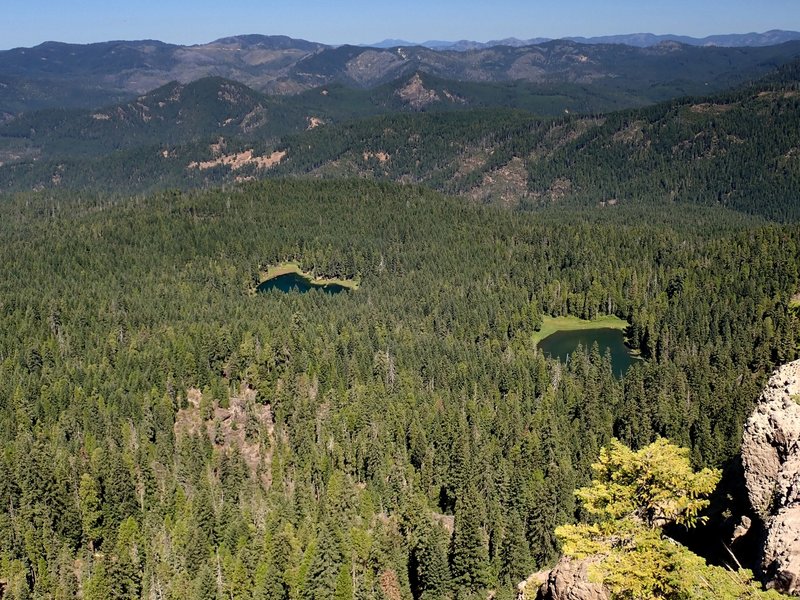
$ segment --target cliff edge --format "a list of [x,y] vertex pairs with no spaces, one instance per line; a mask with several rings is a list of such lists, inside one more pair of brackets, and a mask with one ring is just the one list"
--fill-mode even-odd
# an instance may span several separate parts
[[774,372],[760,397],[756,408],[745,425],[742,448],[742,459],[749,499],[754,510],[763,522],[766,532],[761,563],[761,568],[768,587],[793,596],[800,596],[800,403],[800,361],[794,361],[779,368]]

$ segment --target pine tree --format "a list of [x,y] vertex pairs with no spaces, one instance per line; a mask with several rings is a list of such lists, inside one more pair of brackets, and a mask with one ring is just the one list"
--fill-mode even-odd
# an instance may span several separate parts
[[310,600],[326,600],[331,598],[336,588],[336,584],[343,560],[339,537],[333,526],[329,523],[323,523],[318,537],[316,551],[310,567],[305,588],[305,599]]
[[84,473],[81,477],[79,487],[79,497],[83,538],[92,552],[98,543],[99,544],[102,538],[102,521],[103,515],[101,507],[99,488],[96,481],[91,475]]
[[336,580],[333,597],[334,600],[353,600],[354,596],[353,582],[349,565],[345,564],[340,569],[340,570]]
[[272,540],[268,563],[261,586],[257,593],[259,598],[279,600],[288,600],[290,589],[286,571],[290,566],[292,543],[291,535],[288,524],[284,529],[280,530]]
[[482,524],[482,517],[475,488],[471,484],[466,486],[459,496],[456,502],[454,534],[452,539],[451,552],[451,567],[454,583],[460,588],[470,591],[478,591],[488,584],[489,577],[488,570],[489,564],[488,549]]
[[734,573],[720,567],[707,565],[702,558],[662,535],[661,527],[674,524],[692,527],[704,519],[699,513],[709,505],[708,496],[719,482],[720,472],[706,469],[694,473],[689,462],[689,451],[660,438],[636,453],[615,440],[601,451],[599,460],[593,467],[595,474],[591,485],[575,491],[594,523],[562,526],[556,530],[566,555],[579,559],[594,555],[597,559],[592,569],[614,597],[635,598],[745,598],[774,597],[761,591],[749,572],[744,570]]
[[193,521],[208,546],[214,546],[216,543],[216,538],[217,522],[212,501],[212,492],[206,479],[202,478],[192,503],[192,511]]
[[121,452],[112,446],[107,449],[105,458],[103,462],[102,479],[102,489],[104,516],[105,525],[115,531],[121,522],[129,516],[135,515],[138,511],[135,489],[129,470],[123,462]]
[[512,510],[506,520],[505,526],[504,537],[500,552],[501,556],[500,579],[507,584],[514,584],[526,578],[531,572],[533,567],[530,550],[523,522],[516,511]]
[[450,585],[450,573],[447,554],[448,534],[437,524],[429,521],[416,533],[419,539],[412,553],[411,563],[415,571],[415,597],[424,600],[435,600],[444,597]]
[[217,584],[213,568],[210,562],[204,562],[200,568],[197,576],[194,581],[194,591],[193,598],[197,600],[217,600],[218,596],[217,591]]
[[114,598],[120,600],[135,600],[140,597],[141,583],[141,565],[139,531],[138,524],[131,516],[120,524],[114,551],[114,560],[109,566],[110,580]]
[[83,600],[107,600],[112,597],[112,589],[108,575],[103,560],[96,560],[93,565],[91,574],[83,584]]

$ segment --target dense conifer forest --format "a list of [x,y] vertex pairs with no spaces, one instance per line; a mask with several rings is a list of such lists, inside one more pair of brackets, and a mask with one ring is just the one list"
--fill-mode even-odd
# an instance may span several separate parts
[[[432,108],[412,113],[385,105],[382,115],[340,88],[317,90],[289,100],[269,100],[240,84],[212,77],[186,86],[170,84],[130,104],[96,113],[64,110],[34,112],[0,127],[0,190],[89,190],[115,194],[148,193],[169,188],[206,188],[244,180],[297,176],[333,179],[352,177],[419,184],[477,202],[529,210],[559,204],[577,205],[690,203],[729,208],[779,221],[796,221],[800,216],[796,200],[800,189],[800,62],[794,60],[756,83],[710,96],[680,98],[647,107],[600,114],[564,114],[557,116],[499,107],[476,109],[473,105],[447,110]],[[235,156],[278,157],[267,166],[249,158],[231,167]],[[431,81],[418,94],[445,94]],[[501,90],[493,88],[483,92],[503,99]],[[332,103],[324,109],[320,97]]]
[[[0,594],[3,598],[166,599],[426,599],[513,597],[515,583],[552,562],[560,552],[554,529],[586,517],[573,491],[590,483],[590,466],[613,437],[638,450],[662,436],[687,449],[692,467],[728,468],[738,452],[743,423],[771,367],[797,357],[800,324],[791,299],[799,290],[800,228],[714,207],[673,204],[514,211],[475,206],[420,187],[346,179],[334,181],[277,180],[203,191],[163,192],[126,198],[61,191],[0,197],[0,560]],[[611,313],[629,321],[628,341],[644,358],[619,380],[598,347],[578,349],[566,365],[547,359],[530,340],[546,315],[588,318]],[[339,294],[255,294],[262,270],[288,260],[322,277],[359,278],[359,289]]]
[[[620,597],[756,597],[763,593],[747,573],[733,581],[719,564],[710,566],[687,548],[708,550],[744,507],[738,471],[742,428],[768,372],[800,354],[800,66],[789,46],[762,51],[774,59],[712,81],[708,96],[677,97],[705,89],[702,79],[728,61],[686,65],[683,83],[654,72],[653,86],[642,88],[640,63],[610,61],[637,74],[590,85],[568,80],[540,84],[487,80],[461,82],[412,70],[367,90],[340,83],[344,58],[365,52],[352,46],[315,53],[307,62],[331,79],[294,96],[272,97],[220,76],[167,85],[122,104],[94,110],[58,108],[3,116],[0,140],[0,599],[295,600],[510,600],[519,582],[564,555],[580,558],[597,549],[603,585]],[[624,319],[626,343],[639,358],[625,375],[613,371],[610,351],[580,346],[561,364],[536,347],[553,317]],[[288,265],[323,280],[355,280],[357,287],[337,294],[257,291],[269,269]],[[722,87],[780,64],[772,74],[727,92]],[[659,494],[680,479],[678,506]]]

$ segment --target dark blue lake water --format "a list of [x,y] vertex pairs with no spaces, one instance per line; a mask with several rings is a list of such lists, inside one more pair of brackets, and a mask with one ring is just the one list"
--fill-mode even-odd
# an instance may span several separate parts
[[335,283],[325,284],[317,284],[305,277],[297,273],[287,273],[268,280],[261,283],[257,288],[257,292],[264,292],[275,289],[285,293],[294,292],[304,293],[313,289],[317,289],[330,294],[336,294],[348,290],[347,287]]
[[589,352],[596,341],[602,356],[610,348],[613,375],[619,379],[634,363],[640,359],[634,356],[624,342],[623,332],[617,329],[609,328],[592,329],[569,331],[558,331],[539,342],[538,347],[546,354],[563,362],[567,361],[569,356],[575,351],[579,344],[583,346],[585,352]]

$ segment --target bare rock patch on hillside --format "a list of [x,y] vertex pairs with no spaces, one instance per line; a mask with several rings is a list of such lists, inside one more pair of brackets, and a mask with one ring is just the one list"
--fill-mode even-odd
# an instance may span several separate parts
[[274,432],[272,412],[270,405],[257,402],[257,391],[242,385],[237,395],[229,397],[227,407],[221,406],[219,400],[205,398],[199,389],[193,388],[187,391],[187,407],[179,410],[174,423],[174,432],[177,439],[189,435],[206,434],[216,450],[224,452],[238,451],[248,468],[252,477],[260,480],[265,489],[271,485],[271,475],[270,468],[274,444]]

